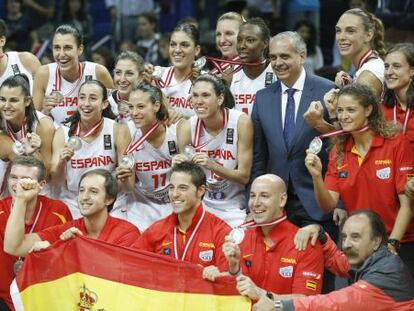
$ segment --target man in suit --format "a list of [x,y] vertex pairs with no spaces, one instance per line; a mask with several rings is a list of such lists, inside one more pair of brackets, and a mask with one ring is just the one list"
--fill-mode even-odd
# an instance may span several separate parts
[[[312,139],[320,134],[317,130],[309,126],[305,121],[303,116],[310,106],[313,100],[323,102],[323,95],[334,86],[333,82],[306,72],[303,66],[306,56],[306,45],[296,32],[287,31],[278,34],[271,39],[269,47],[269,53],[272,67],[279,80],[268,87],[257,92],[252,114],[252,118],[254,126],[254,150],[251,180],[269,171],[281,177],[288,186],[288,201],[286,205],[286,210],[288,218],[291,222],[300,227],[309,223],[318,222],[335,238],[337,229],[332,220],[332,215],[325,215],[319,207],[314,196],[312,180],[305,167],[304,162],[306,151]],[[325,169],[328,161],[328,156],[326,151],[327,141],[325,141],[322,150],[319,154]],[[320,110],[323,106],[324,119],[328,120],[328,113],[325,107],[318,103]]]

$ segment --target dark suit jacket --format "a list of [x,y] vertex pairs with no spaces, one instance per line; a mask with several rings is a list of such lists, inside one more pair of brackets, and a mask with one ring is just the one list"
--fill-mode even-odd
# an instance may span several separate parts
[[[316,220],[324,220],[328,217],[322,212],[317,203],[314,195],[312,179],[305,166],[304,161],[307,149],[311,140],[320,133],[308,125],[302,116],[307,110],[311,102],[315,100],[323,101],[324,94],[334,86],[333,82],[323,78],[307,73],[301,98],[296,118],[295,134],[290,148],[287,151],[283,135],[283,129],[281,109],[281,82],[277,81],[268,87],[257,92],[252,114],[252,119],[254,126],[254,150],[251,180],[258,176],[267,173],[267,168],[270,167],[270,172],[279,176],[285,181],[288,186],[290,180],[300,201],[310,216]],[[326,151],[327,143],[325,140],[323,149],[319,155],[325,169],[328,162],[328,155]],[[328,117],[326,108],[324,118]]]

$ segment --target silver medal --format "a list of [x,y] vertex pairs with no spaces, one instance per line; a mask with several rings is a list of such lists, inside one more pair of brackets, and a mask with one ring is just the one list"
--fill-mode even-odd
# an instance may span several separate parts
[[186,145],[184,148],[184,154],[190,161],[191,159],[196,152],[196,150],[193,146],[189,145]]
[[118,105],[118,109],[119,113],[123,114],[124,115],[130,114],[129,113],[130,111],[128,102],[126,101],[121,101]]
[[22,143],[19,141],[15,141],[12,147],[13,152],[17,155],[23,155],[25,152],[24,148],[23,143]]
[[193,66],[195,69],[200,70],[204,67],[207,61],[207,60],[204,56],[199,58],[195,61],[194,60]]
[[81,139],[77,136],[72,136],[68,138],[67,145],[75,151],[81,149],[82,145]]
[[18,274],[22,267],[24,262],[23,261],[20,257],[19,259],[15,261],[13,266],[13,270],[16,276]]
[[310,142],[309,147],[310,152],[315,153],[313,154],[318,154],[322,149],[323,144],[322,140],[318,137],[316,137]]
[[164,68],[160,66],[156,66],[155,65],[154,70],[152,74],[152,78],[156,80],[160,80],[162,77],[165,71],[165,68]]
[[64,100],[64,96],[58,91],[55,90],[51,92],[50,95],[51,96],[57,98],[58,103],[62,103]]
[[121,160],[120,161],[120,166],[121,166],[132,169],[134,167],[135,163],[135,159],[132,153],[128,153],[128,154],[122,156]]
[[244,229],[240,228],[235,228],[231,230],[230,234],[229,234],[233,242],[238,245],[239,244],[244,240],[245,234]]

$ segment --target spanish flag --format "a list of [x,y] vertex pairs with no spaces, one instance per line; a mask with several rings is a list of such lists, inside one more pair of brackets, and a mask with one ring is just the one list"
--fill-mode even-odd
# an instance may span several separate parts
[[77,310],[81,311],[174,310],[186,310],[190,311],[201,310],[211,311],[218,310],[248,311],[251,307],[250,300],[239,295],[235,288],[235,280],[229,277],[223,278],[214,283],[202,280],[202,268],[191,263],[181,262],[155,254],[116,246],[103,242],[82,237],[78,237],[72,240],[57,243],[47,250],[29,255],[26,259],[23,268],[11,286],[11,293],[14,305],[17,311],[72,311]]

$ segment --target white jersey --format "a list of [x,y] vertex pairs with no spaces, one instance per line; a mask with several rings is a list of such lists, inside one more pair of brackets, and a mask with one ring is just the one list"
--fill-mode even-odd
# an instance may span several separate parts
[[24,67],[20,60],[19,56],[19,52],[9,52],[5,53],[7,56],[7,64],[6,69],[2,76],[0,76],[0,86],[8,77],[13,76],[18,74],[22,74],[26,75],[29,81],[30,87],[30,91],[32,94],[33,86],[33,77],[31,73]]
[[[22,129],[18,130],[20,131],[14,132],[12,133],[14,137],[18,140],[20,140],[24,138],[24,134],[22,131]],[[39,121],[44,118],[49,118],[49,117],[42,113],[38,111],[36,111],[36,114]],[[32,131],[35,132],[36,132],[38,124],[38,122],[36,119],[33,124],[33,128]],[[4,121],[4,127],[7,128],[7,124],[5,120]]]
[[[172,162],[172,158],[177,152],[177,145],[176,124],[166,128],[166,133],[165,140],[159,148],[154,148],[150,143],[146,141],[134,152],[135,164],[136,181],[134,193],[130,198],[134,203],[127,204],[130,208],[126,219],[138,227],[141,233],[156,221],[169,215],[172,213],[172,207],[168,196],[169,174]],[[136,134],[132,141],[134,141],[143,135],[138,128]]]
[[108,100],[111,107],[112,112],[114,113],[117,118],[117,123],[122,123],[127,125],[130,132],[132,138],[135,133],[136,129],[134,124],[129,116],[122,116],[119,114],[118,107],[118,103],[120,99],[118,98],[117,94],[118,90],[115,90],[109,97],[108,95]]
[[[87,171],[99,168],[114,172],[117,162],[117,155],[115,147],[114,128],[115,121],[107,118],[104,118],[103,126],[100,133],[95,140],[89,143],[83,140],[82,141],[82,146],[80,150],[75,151],[73,157],[69,159],[66,165],[66,180],[62,188],[60,199],[67,204],[71,212],[73,218],[76,219],[81,217],[77,202],[80,177]],[[62,126],[66,142],[68,139],[69,127],[65,126]]]
[[[245,219],[246,213],[243,209],[244,195],[244,186],[234,181],[225,180],[213,172],[204,169],[207,179],[207,190],[203,200],[203,204],[206,209],[226,222],[233,227],[240,225]],[[242,112],[232,109],[225,109],[225,116],[228,119],[224,128],[218,135],[214,137],[207,133],[202,125],[198,144],[195,134],[197,129],[198,118],[195,116],[190,118],[191,132],[191,138],[194,146],[202,146],[200,150],[207,153],[211,159],[226,168],[231,169],[236,169],[238,165],[238,147],[237,149],[238,139],[237,125]]]
[[230,90],[234,97],[235,101],[235,109],[239,110],[249,115],[250,118],[253,109],[254,99],[255,101],[256,92],[268,86],[277,80],[277,78],[272,69],[271,64],[269,64],[261,74],[255,79],[251,79],[247,76],[243,70],[236,72],[233,76],[230,88]]
[[385,69],[384,62],[381,58],[377,57],[378,58],[372,58],[370,59],[361,66],[355,73],[354,78],[353,80],[356,81],[361,73],[365,71],[369,71],[370,72],[381,81],[382,84],[384,84],[384,79]]
[[165,84],[160,84],[157,80],[156,82],[157,84],[168,99],[169,105],[175,110],[180,113],[187,117],[191,117],[195,114],[193,110],[190,98],[191,92],[192,83],[190,79],[186,79],[181,82],[177,82],[174,76],[174,67],[164,67],[164,71],[162,77],[162,82]]
[[78,94],[82,83],[88,80],[96,79],[96,64],[92,62],[84,62],[79,64],[80,68],[80,78],[73,82],[66,81],[60,74],[58,68],[57,63],[48,64],[49,76],[48,83],[46,88],[45,95],[49,95],[53,91],[58,91],[63,95],[64,99],[62,103],[60,103],[54,108],[50,112],[55,124],[60,125],[65,119],[69,117],[77,110],[78,104]]

